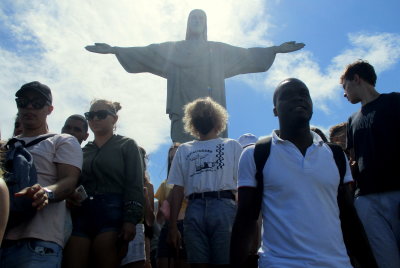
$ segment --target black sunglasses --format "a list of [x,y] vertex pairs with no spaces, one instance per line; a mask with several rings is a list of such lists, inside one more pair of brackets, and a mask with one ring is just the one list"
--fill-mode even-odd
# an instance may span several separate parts
[[39,98],[31,99],[24,97],[20,97],[15,99],[17,107],[20,108],[27,108],[30,103],[34,109],[42,109],[45,105],[49,104],[47,100],[43,98]]
[[105,118],[109,115],[113,115],[114,116],[116,115],[112,112],[108,110],[97,110],[99,111],[95,111],[85,112],[84,114],[86,119],[89,120],[93,120],[95,116],[100,120],[106,119]]

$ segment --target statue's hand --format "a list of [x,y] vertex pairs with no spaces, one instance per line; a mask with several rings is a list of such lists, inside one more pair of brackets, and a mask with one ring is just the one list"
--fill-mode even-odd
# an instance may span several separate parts
[[286,42],[277,47],[276,48],[276,53],[286,53],[296,51],[303,48],[306,45],[303,43],[297,43],[294,41],[289,41],[291,42]]
[[91,52],[103,54],[114,54],[114,50],[113,47],[105,43],[95,43],[94,45],[86,46],[85,49]]

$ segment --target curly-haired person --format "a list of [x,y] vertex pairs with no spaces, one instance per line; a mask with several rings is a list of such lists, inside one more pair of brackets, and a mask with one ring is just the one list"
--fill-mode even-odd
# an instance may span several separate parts
[[183,121],[186,131],[198,139],[180,145],[174,158],[167,182],[175,185],[172,191],[169,235],[168,239],[173,245],[178,246],[179,237],[176,222],[184,195],[189,201],[184,221],[184,240],[186,247],[188,263],[193,267],[208,267],[212,265],[216,267],[229,264],[229,251],[231,231],[236,211],[235,197],[237,181],[237,170],[238,162],[242,148],[238,142],[232,139],[217,137],[225,129],[228,116],[224,108],[210,98],[206,97],[198,99],[186,105]]

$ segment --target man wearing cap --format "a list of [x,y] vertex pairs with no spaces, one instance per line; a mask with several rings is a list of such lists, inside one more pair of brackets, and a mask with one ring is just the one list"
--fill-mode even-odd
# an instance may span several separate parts
[[48,138],[28,148],[33,157],[38,176],[38,183],[21,191],[17,195],[30,197],[33,201],[32,206],[37,207],[38,211],[32,219],[9,230],[2,245],[2,253],[0,261],[0,267],[57,267],[61,266],[62,249],[64,245],[64,226],[66,211],[64,199],[74,190],[79,176],[82,163],[82,151],[76,139],[69,134],[49,135],[47,124],[47,117],[53,111],[51,91],[49,87],[36,81],[23,85],[16,93],[16,101],[19,117],[24,130],[17,138],[27,143],[47,135]]

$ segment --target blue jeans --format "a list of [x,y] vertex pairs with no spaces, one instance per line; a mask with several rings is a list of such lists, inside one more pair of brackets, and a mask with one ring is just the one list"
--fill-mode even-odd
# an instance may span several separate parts
[[236,203],[233,199],[217,198],[207,198],[190,200],[186,212],[184,222],[184,239],[186,247],[187,257],[188,263],[207,263],[217,265],[229,264],[229,260],[230,238],[236,212]]
[[379,267],[392,268],[390,267],[396,268],[400,267],[400,191],[389,192],[372,194],[357,197],[354,203],[359,217],[363,224],[373,252]]
[[2,250],[0,265],[1,268],[57,268],[61,267],[62,253],[62,247],[54,242],[49,242],[36,239],[21,239],[23,240],[10,241],[11,245],[6,245],[10,243],[5,242],[4,247]]

